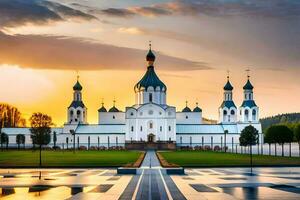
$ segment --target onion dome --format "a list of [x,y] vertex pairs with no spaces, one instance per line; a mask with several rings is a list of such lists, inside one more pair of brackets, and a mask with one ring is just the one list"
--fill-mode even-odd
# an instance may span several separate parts
[[109,112],[120,112],[120,110],[115,107],[115,102],[116,102],[114,99],[113,103],[113,107],[109,109]]
[[233,86],[231,84],[229,80],[229,76],[227,76],[227,82],[225,86],[224,85],[224,90],[228,91],[232,91],[233,90]]
[[155,60],[155,56],[151,49],[151,46],[146,57],[146,61],[150,61],[154,62]]
[[146,59],[149,63],[149,65],[145,74],[139,82],[135,85],[134,90],[137,91],[144,89],[146,90],[150,87],[152,87],[155,89],[158,87],[162,91],[166,91],[167,89],[166,85],[161,81],[155,72],[154,67],[152,61],[153,63],[155,59],[155,55],[152,53],[151,48],[150,49],[147,55]]
[[197,101],[196,106],[193,110],[193,112],[202,112],[202,109],[198,106],[198,102]]
[[102,101],[102,105],[101,108],[98,109],[98,112],[107,112],[106,108],[104,107],[104,103]]
[[120,112],[114,105],[113,107],[109,109],[109,112]]
[[181,111],[184,112],[192,112],[190,108],[189,108],[187,104],[188,104],[188,101],[186,101],[186,107]]
[[73,86],[73,90],[77,91],[81,91],[82,89],[82,87],[78,80],[77,80],[76,84]]
[[254,88],[249,79],[249,77],[248,75],[248,79],[246,83],[243,88],[245,90],[252,90]]

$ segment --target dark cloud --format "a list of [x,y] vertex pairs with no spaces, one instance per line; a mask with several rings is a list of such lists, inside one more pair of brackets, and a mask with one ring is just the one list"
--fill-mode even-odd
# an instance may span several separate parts
[[[78,38],[74,38],[59,36],[31,35],[17,35],[11,36],[0,32],[0,64],[7,64],[18,65],[22,67],[42,69],[68,69],[91,70],[95,70],[116,69],[120,70],[144,69],[146,51],[136,49],[120,47],[98,43],[92,41],[88,41]],[[173,57],[156,52],[157,59],[156,64],[160,69],[167,70],[192,70],[211,69],[205,62],[195,62],[185,59]]]
[[[121,9],[113,8],[109,8],[101,11],[96,12],[98,13],[102,13],[106,15],[109,15],[119,17],[130,17],[134,15],[135,15],[135,13],[127,9]],[[95,13],[95,10],[94,11]]]
[[96,19],[96,17],[78,10],[69,7],[55,2],[39,0],[0,0],[0,27],[12,27],[29,24],[35,24],[40,25],[47,24],[51,22],[62,21],[71,19],[78,20],[89,20]]
[[290,0],[251,0],[253,1],[245,0],[178,0],[172,2],[166,3],[154,4],[150,6],[134,7],[130,7],[125,9],[113,8],[103,9],[102,12],[108,15],[118,17],[123,17],[125,12],[131,13],[128,16],[140,15],[145,16],[178,15],[204,15],[221,17],[226,16],[238,16],[253,17],[276,18],[285,18],[300,17],[300,1]]

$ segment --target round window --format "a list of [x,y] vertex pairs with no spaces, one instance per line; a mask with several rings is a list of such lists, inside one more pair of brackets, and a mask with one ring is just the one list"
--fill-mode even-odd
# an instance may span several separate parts
[[151,115],[153,114],[153,110],[149,110],[148,114]]

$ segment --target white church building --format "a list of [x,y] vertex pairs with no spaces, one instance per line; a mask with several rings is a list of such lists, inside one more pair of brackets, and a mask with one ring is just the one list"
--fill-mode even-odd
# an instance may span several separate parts
[[[244,100],[238,109],[233,100],[233,89],[228,76],[227,81],[224,87],[224,98],[219,109],[219,119],[217,124],[205,124],[202,119],[202,110],[197,103],[195,108],[189,108],[187,104],[183,110],[178,111],[175,106],[168,105],[167,100],[167,87],[159,78],[155,71],[154,63],[156,58],[150,47],[146,60],[148,65],[144,76],[137,83],[134,87],[135,103],[131,106],[126,107],[124,111],[119,110],[115,104],[109,109],[105,109],[103,102],[98,111],[98,124],[89,124],[87,120],[88,112],[83,100],[82,91],[83,88],[78,79],[73,88],[73,100],[67,110],[67,120],[63,127],[56,128],[52,128],[52,134],[56,131],[57,139],[57,145],[67,147],[67,143],[71,149],[75,138],[76,147],[82,146],[91,147],[103,147],[124,146],[129,149],[143,148],[149,144],[154,148],[163,149],[184,146],[208,146],[212,147],[217,145],[222,146],[226,140],[226,144],[230,147],[239,143],[239,137],[242,130],[247,126],[251,124],[259,131],[260,135],[259,139],[261,144],[263,140],[261,125],[259,121],[259,109],[254,100],[253,87],[248,77],[247,81],[243,88],[244,90]],[[17,134],[24,134],[26,137],[26,144],[31,144],[31,141],[29,128],[4,128],[1,130],[9,135],[10,144],[15,143],[15,138]],[[75,131],[75,137],[70,133]],[[52,140],[50,146],[54,144]]]

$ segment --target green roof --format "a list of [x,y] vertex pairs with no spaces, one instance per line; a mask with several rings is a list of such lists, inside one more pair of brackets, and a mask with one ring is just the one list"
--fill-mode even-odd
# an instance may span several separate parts
[[82,89],[82,87],[80,83],[79,82],[78,80],[74,86],[73,85],[73,90],[81,91]]
[[233,90],[233,86],[231,84],[229,80],[228,80],[225,86],[224,85],[224,90],[229,90],[229,91]]
[[109,112],[120,112],[114,105],[113,107],[109,109]]
[[136,90],[140,90],[142,88],[148,89],[148,87],[153,87],[155,90],[158,86],[162,91],[164,88],[165,92],[167,89],[166,85],[160,80],[155,72],[154,67],[155,66],[148,66],[147,71],[140,81],[135,85],[134,89]]
[[253,107],[257,107],[256,103],[252,100],[244,100],[241,106],[242,107],[247,107],[252,108]]
[[190,108],[186,106],[182,111],[183,112],[192,112]]
[[197,106],[197,108],[196,106],[193,110],[193,112],[202,112],[202,109],[201,108]]
[[99,111],[97,112],[107,112],[106,108],[103,106],[97,110]]
[[229,109],[232,107],[236,108],[236,106],[233,101],[223,101],[220,107],[223,108],[225,107]]
[[69,107],[70,109],[71,107],[75,108],[79,107],[84,108],[85,106],[83,102],[81,101],[72,101],[72,102]]

